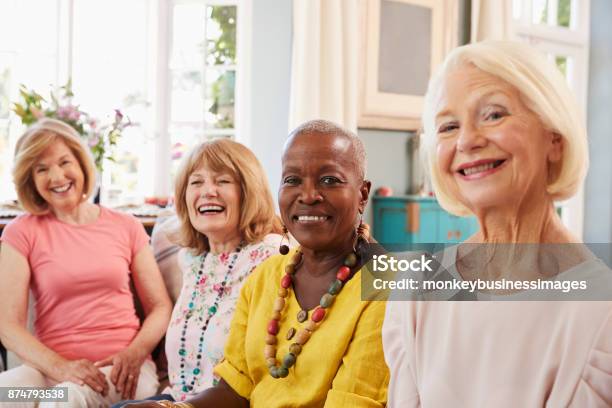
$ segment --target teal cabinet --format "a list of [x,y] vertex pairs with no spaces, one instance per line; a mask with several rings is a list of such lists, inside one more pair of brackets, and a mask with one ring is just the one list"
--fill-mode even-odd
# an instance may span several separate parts
[[388,197],[374,196],[373,201],[373,233],[376,240],[383,244],[438,243],[454,243],[461,242],[477,231],[478,225],[474,217],[458,217],[450,214],[443,210],[434,198],[430,197],[410,196]]

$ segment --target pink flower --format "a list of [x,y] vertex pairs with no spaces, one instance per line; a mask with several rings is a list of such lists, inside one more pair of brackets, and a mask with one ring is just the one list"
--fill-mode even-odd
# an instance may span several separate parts
[[96,146],[99,142],[100,140],[98,135],[96,133],[94,136],[89,139],[88,143],[90,147]]
[[172,153],[171,158],[173,160],[177,160],[181,158],[183,154],[181,151],[177,151]]
[[222,288],[220,284],[215,284],[213,285],[213,289],[215,292],[219,292],[221,289]]
[[71,107],[72,108],[70,112],[69,113],[69,118],[70,120],[77,121],[79,118],[81,114],[78,110],[77,108]]
[[88,123],[89,123],[89,126],[93,129],[95,129],[97,127],[98,123],[96,119],[90,119]]
[[57,114],[58,118],[63,119],[67,118],[69,113],[69,108],[67,107],[59,107],[57,111]]
[[199,284],[201,285],[205,283],[206,281],[206,277],[204,277],[206,276],[202,277],[198,283]]

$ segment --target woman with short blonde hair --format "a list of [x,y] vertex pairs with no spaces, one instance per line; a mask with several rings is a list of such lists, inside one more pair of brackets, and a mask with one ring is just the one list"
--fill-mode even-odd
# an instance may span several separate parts
[[[448,283],[470,284],[484,289],[436,291],[418,294],[416,299],[437,301],[388,302],[383,329],[384,356],[390,369],[389,408],[456,406],[460,407],[612,407],[612,275],[607,265],[597,258],[564,226],[553,204],[576,193],[588,168],[586,131],[583,118],[561,73],[553,63],[526,44],[494,41],[466,45],[451,52],[437,74],[430,81],[423,115],[425,148],[436,196],[443,208],[457,215],[475,215],[480,229],[464,243],[447,248],[435,257],[442,264],[432,280],[447,276]],[[578,290],[539,290],[568,283]],[[574,300],[606,300],[597,302],[582,302]]]
[[[14,180],[19,199],[27,213],[18,217],[4,228],[0,252],[0,310],[0,339],[7,349],[16,353],[25,364],[0,374],[0,387],[66,387],[69,406],[106,406],[126,398],[149,395],[157,390],[158,382],[155,366],[149,356],[163,335],[170,313],[171,305],[148,242],[148,237],[141,223],[132,216],[89,203],[86,199],[91,195],[95,181],[95,173],[92,158],[74,130],[64,123],[53,119],[45,118],[31,126],[18,141],[15,156]],[[31,289],[35,302],[35,336],[26,329],[28,297]],[[136,314],[130,283],[131,279],[147,316],[141,324]]]
[[44,119],[29,127],[18,142],[16,148],[13,175],[19,201],[23,208],[31,214],[41,215],[50,211],[48,203],[40,196],[33,181],[32,169],[35,163],[44,151],[57,140],[61,140],[71,151],[76,158],[84,174],[83,201],[87,200],[93,192],[96,184],[96,172],[90,152],[74,128],[61,121],[49,119]]

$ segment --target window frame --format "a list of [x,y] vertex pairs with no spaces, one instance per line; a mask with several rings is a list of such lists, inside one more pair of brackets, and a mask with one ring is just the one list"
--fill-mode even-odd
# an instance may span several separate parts
[[[581,113],[586,124],[588,104],[588,88],[590,33],[590,0],[571,0],[570,24],[568,28],[551,25],[556,17],[557,0],[549,2],[547,24],[533,23],[533,0],[512,0],[519,3],[521,12],[519,19],[515,18],[515,7],[508,15],[510,20],[507,25],[511,28],[511,39],[528,43],[546,54],[561,55],[572,58],[573,70],[569,74],[568,82],[571,90],[574,92],[578,105],[582,107]],[[581,240],[583,236],[584,212],[584,182],[573,197],[557,204],[561,208],[562,222]]]

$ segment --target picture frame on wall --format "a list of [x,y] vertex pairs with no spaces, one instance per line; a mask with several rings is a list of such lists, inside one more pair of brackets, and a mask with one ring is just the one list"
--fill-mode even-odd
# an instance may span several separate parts
[[458,0],[364,0],[361,10],[362,34],[360,54],[360,88],[358,126],[362,128],[370,128],[415,131],[419,129],[424,97],[429,79],[448,52],[458,45]]

